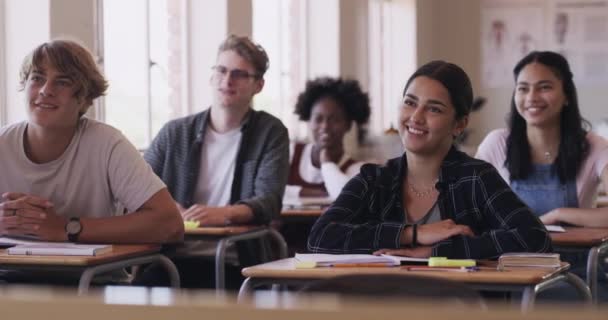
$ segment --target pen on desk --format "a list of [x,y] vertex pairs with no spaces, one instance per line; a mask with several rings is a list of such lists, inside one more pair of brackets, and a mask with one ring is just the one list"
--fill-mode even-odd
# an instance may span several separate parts
[[390,263],[343,263],[337,263],[328,265],[330,267],[342,268],[359,267],[393,267],[397,265]]
[[406,267],[406,270],[411,271],[438,271],[457,272],[475,272],[480,270],[479,267],[441,267],[419,266],[413,266],[411,267]]

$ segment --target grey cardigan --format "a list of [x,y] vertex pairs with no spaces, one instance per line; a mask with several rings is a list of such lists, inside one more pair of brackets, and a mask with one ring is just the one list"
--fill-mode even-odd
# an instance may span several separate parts
[[[242,140],[238,151],[231,193],[230,204],[244,204],[252,209],[254,216],[254,223],[266,223],[279,216],[282,205],[282,198],[287,180],[289,164],[289,143],[287,130],[280,120],[265,112],[252,110],[247,114],[242,127]],[[143,156],[158,176],[164,181],[175,200],[186,208],[193,205],[193,196],[199,174],[199,167],[201,155],[201,148],[210,112],[209,108],[200,113],[168,122],[161,130]]]

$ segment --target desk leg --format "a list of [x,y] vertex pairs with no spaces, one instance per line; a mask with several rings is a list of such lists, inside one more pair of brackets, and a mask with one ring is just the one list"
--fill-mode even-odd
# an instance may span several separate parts
[[537,293],[537,287],[539,286],[526,286],[523,291],[521,301],[521,309],[522,313],[525,313],[531,310],[532,310],[533,306],[534,306]]
[[169,276],[170,282],[170,284],[172,288],[180,288],[181,285],[180,280],[180,276],[178,271],[175,265],[170,259],[163,255],[159,255],[158,260],[159,263],[164,267],[167,272]]
[[588,256],[586,273],[587,279],[587,283],[591,292],[592,296],[593,303],[597,304],[598,295],[597,291],[598,279],[599,258],[602,253],[608,249],[608,242],[604,242],[599,246],[590,248]]
[[[564,281],[568,282],[567,274],[560,274],[537,284],[538,285],[533,286],[526,286],[523,291],[522,296],[521,307],[521,311],[524,313],[532,310],[534,306],[537,294],[555,285],[556,283]],[[578,289],[576,285],[573,282],[573,286]],[[583,281],[583,287],[587,287],[586,286]]]
[[227,247],[231,244],[243,240],[249,240],[261,238],[269,234],[279,245],[281,258],[287,258],[287,245],[283,237],[274,229],[267,227],[262,229],[253,231],[224,238],[219,241],[216,248],[215,267],[216,276],[215,274],[216,291],[225,289],[225,256]]
[[579,277],[571,273],[565,273],[551,278],[538,284],[535,286],[530,286],[525,288],[522,296],[521,311],[526,312],[532,310],[537,294],[553,286],[559,282],[565,282],[573,286],[587,303],[591,303],[592,299],[590,290],[584,281]]
[[78,294],[81,295],[87,293],[91,282],[94,276],[107,272],[121,269],[132,266],[153,263],[159,263],[164,266],[168,273],[171,281],[171,285],[176,288],[179,288],[180,282],[179,275],[177,269],[170,259],[161,254],[154,254],[145,256],[131,258],[93,266],[86,268],[82,274],[79,281]]
[[579,294],[588,304],[592,303],[595,296],[593,296],[591,291],[589,287],[587,285],[581,278],[576,275],[572,273],[568,273],[564,276],[566,277],[565,281],[571,285],[577,290]]
[[586,278],[588,286],[591,292],[593,303],[597,303],[597,273],[598,265],[599,247],[592,247],[589,251],[587,263]]
[[216,249],[215,266],[215,282],[216,292],[218,292],[225,289],[225,257],[226,249],[229,244],[228,238],[220,240],[217,245]]
[[242,302],[249,297],[253,289],[253,286],[251,282],[253,282],[252,278],[248,277],[244,281],[241,286],[238,293],[237,302],[241,303]]
[[279,258],[282,259],[287,258],[288,254],[288,247],[286,242],[284,238],[277,230],[270,228],[268,228],[268,234],[275,240],[279,247]]

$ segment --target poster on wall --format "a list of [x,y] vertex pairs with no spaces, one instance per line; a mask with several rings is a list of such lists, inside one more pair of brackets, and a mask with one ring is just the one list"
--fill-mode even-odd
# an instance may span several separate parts
[[482,68],[482,82],[485,87],[492,88],[511,86],[513,82],[512,70],[516,62],[532,50],[537,50],[544,45],[543,32],[545,21],[545,9],[543,1],[518,0],[483,0],[481,11],[481,32]]
[[547,41],[547,49],[563,54],[567,58],[571,66],[577,84],[605,84],[608,80],[608,0],[555,0],[550,2],[548,10]]

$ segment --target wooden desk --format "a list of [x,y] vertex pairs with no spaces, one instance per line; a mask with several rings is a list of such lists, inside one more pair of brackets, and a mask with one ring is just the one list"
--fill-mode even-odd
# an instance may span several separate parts
[[253,225],[244,225],[240,226],[212,227],[202,227],[185,230],[185,241],[208,240],[218,240],[216,247],[215,262],[215,277],[216,289],[219,291],[225,289],[225,258],[227,247],[238,241],[247,240],[260,239],[266,236],[270,236],[278,245],[279,249],[279,258],[287,258],[287,245],[280,233],[270,227]]
[[185,229],[185,235],[187,239],[191,238],[195,238],[200,239],[201,236],[210,238],[213,237],[222,237],[236,235],[256,230],[260,230],[266,228],[263,226],[254,226],[245,225],[241,226],[214,227],[200,227],[192,229]]
[[608,249],[608,228],[592,228],[568,227],[564,233],[550,233],[554,245],[558,251],[562,248],[577,248],[585,250],[589,250],[587,262],[586,279],[588,285],[591,291],[594,303],[597,303],[597,282],[599,262],[599,256]]
[[497,271],[495,262],[487,262],[481,265],[481,270],[477,272],[408,271],[406,267],[366,268],[362,267],[342,268],[327,268],[295,269],[295,258],[289,258],[243,269],[242,274],[247,278],[240,288],[239,299],[245,298],[257,286],[270,284],[303,285],[315,280],[330,278],[340,275],[370,275],[403,274],[436,277],[465,283],[479,290],[502,291],[523,291],[521,306],[522,310],[527,311],[533,306],[537,294],[558,282],[566,282],[575,287],[584,298],[591,300],[589,289],[582,280],[575,275],[567,272],[569,265],[564,262],[560,268],[555,269],[533,268],[526,268],[508,269],[504,271]]
[[314,209],[308,209],[296,208],[294,209],[283,209],[281,212],[281,217],[284,218],[300,217],[307,218],[311,218],[315,219],[322,215],[322,214],[326,209],[327,208],[320,209],[322,208]]
[[23,271],[34,270],[59,270],[71,272],[81,272],[78,289],[79,294],[83,294],[87,292],[93,277],[102,273],[118,270],[133,266],[150,263],[159,263],[165,267],[170,277],[172,287],[179,288],[179,275],[175,266],[170,260],[160,253],[160,245],[112,245],[112,251],[96,256],[48,256],[26,255],[11,255],[7,254],[6,250],[0,250],[0,269],[18,270]]

